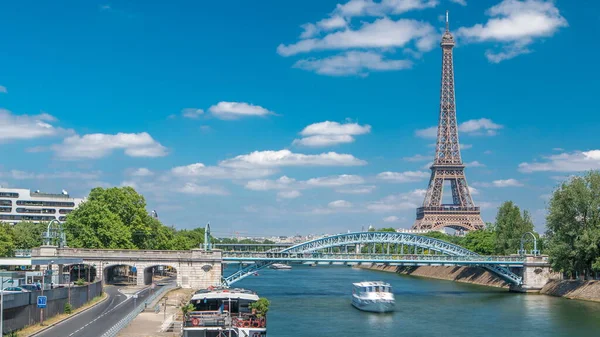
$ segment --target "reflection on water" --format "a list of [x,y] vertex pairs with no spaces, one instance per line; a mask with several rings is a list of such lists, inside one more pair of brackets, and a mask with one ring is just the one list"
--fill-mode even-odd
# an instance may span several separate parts
[[[342,267],[314,267],[294,266],[293,270],[264,270],[256,277],[250,276],[235,285],[254,290],[271,301],[268,325],[269,337],[337,336],[474,336],[497,337],[600,336],[600,303],[576,301],[540,295],[510,294],[506,290],[465,284]],[[396,299],[396,309],[394,313],[380,314],[361,312],[350,305],[352,283],[366,280],[379,280],[387,282],[393,286]]]

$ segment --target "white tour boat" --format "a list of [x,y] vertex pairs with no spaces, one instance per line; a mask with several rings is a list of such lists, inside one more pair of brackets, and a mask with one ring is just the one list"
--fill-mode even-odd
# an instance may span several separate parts
[[285,270],[292,269],[292,267],[290,265],[278,263],[275,263],[270,266],[271,269],[281,269]]
[[196,291],[189,302],[195,307],[184,316],[183,329],[183,337],[244,337],[248,336],[265,337],[267,332],[266,327],[266,315],[262,315],[253,311],[249,305],[259,300],[259,296],[255,293],[249,290],[236,288],[231,289],[219,287]]
[[393,311],[395,306],[395,299],[390,284],[379,281],[366,281],[368,282],[353,283],[352,305],[360,310],[372,312],[378,312],[380,313]]

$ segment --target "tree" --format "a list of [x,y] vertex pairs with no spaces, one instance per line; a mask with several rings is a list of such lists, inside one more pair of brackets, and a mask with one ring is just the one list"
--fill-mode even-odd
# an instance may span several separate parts
[[43,245],[43,240],[42,236],[47,228],[47,224],[43,223],[21,222],[15,224],[12,228],[14,234],[15,240],[15,249],[29,249]]
[[10,224],[4,223],[0,223],[0,256],[4,257],[13,256],[14,251],[15,247],[14,240],[15,240],[13,231]]
[[470,231],[467,233],[462,241],[464,246],[463,247],[481,255],[494,255],[496,246],[495,239],[495,234],[493,230],[487,228],[480,230]]
[[546,219],[547,233],[547,250],[553,270],[564,272],[573,277],[578,273],[587,277],[593,271],[600,271],[600,171],[592,171],[581,177],[575,177],[562,183],[554,192],[549,204],[549,212]]
[[105,189],[99,187],[91,190],[88,199],[90,201],[95,201],[99,202],[107,207],[109,211],[118,216],[123,224],[127,227],[132,235],[132,240],[135,246],[139,248],[147,248],[147,236],[153,234],[151,222],[152,218],[145,209],[146,205],[145,198],[139,194],[131,187],[116,187]]
[[495,229],[495,253],[503,255],[515,254],[519,250],[521,237],[527,232],[533,232],[534,226],[528,211],[524,210],[522,214],[520,208],[511,201],[505,201],[500,207],[496,216]]
[[88,200],[77,207],[69,216],[65,224],[65,230],[67,234],[67,241],[69,245],[74,247],[95,248],[135,248],[131,238],[131,233],[118,216],[111,212],[107,206],[101,202],[96,200]]

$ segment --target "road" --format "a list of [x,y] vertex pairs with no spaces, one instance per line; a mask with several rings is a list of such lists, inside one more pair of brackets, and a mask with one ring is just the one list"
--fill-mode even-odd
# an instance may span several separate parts
[[[99,337],[110,328],[134,309],[134,300],[130,295],[129,297],[119,292],[122,287],[110,286],[106,286],[104,290],[107,294],[110,297],[102,303],[83,313],[65,321],[35,336],[38,337]],[[149,288],[140,292],[136,301],[135,305],[142,303],[150,294]]]

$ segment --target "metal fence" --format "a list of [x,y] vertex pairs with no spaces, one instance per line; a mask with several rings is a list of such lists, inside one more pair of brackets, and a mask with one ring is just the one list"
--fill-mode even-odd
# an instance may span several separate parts
[[139,304],[136,308],[112,327],[106,332],[101,337],[113,337],[117,336],[119,332],[130,324],[140,313],[144,311],[147,305],[151,303],[156,299],[163,295],[167,291],[176,287],[175,285],[162,286],[158,291],[157,291]]

